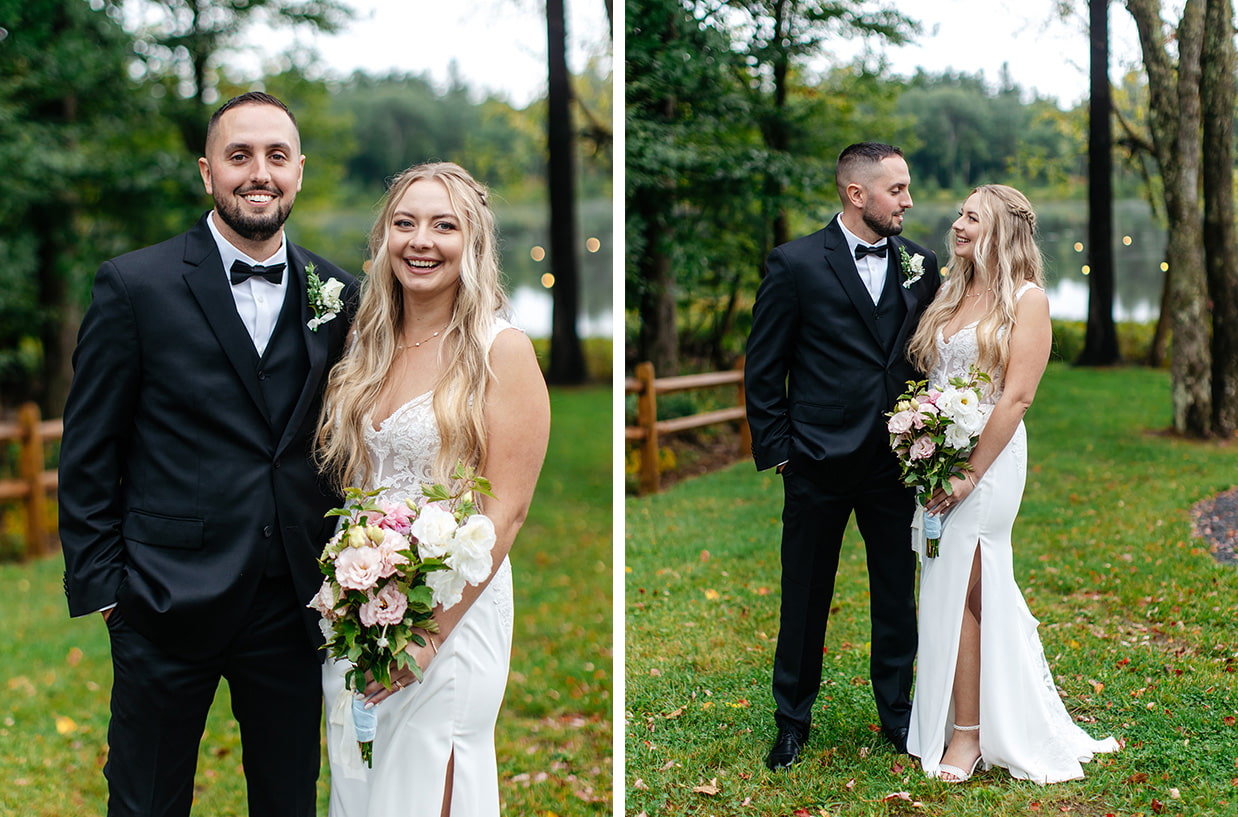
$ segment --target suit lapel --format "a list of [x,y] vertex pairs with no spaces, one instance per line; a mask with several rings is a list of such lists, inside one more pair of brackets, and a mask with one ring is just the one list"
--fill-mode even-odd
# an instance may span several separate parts
[[280,454],[295,437],[309,409],[315,403],[321,381],[324,376],[328,354],[329,324],[324,324],[316,331],[309,330],[307,323],[314,315],[308,304],[306,273],[307,262],[300,248],[288,242],[288,263],[289,285],[294,287],[299,301],[299,308],[294,314],[299,316],[298,320],[301,336],[306,348],[309,365],[305,382],[286,427],[282,431],[276,454]]
[[903,354],[917,315],[918,300],[911,287],[902,286],[905,280],[902,269],[900,248],[904,245],[892,236],[889,240],[890,244],[891,263],[887,274],[895,277],[899,293],[906,308],[904,319],[891,351],[891,361],[895,355]]
[[853,257],[849,251],[847,243],[835,218],[825,229],[825,261],[836,276],[879,348],[881,343],[876,322],[874,305],[871,297],[860,277]]
[[259,359],[251,339],[237,311],[217,248],[207,225],[203,219],[195,228],[186,234],[186,249],[184,259],[187,268],[183,277],[204,314],[206,321],[247,392],[264,418],[268,416],[257,376]]

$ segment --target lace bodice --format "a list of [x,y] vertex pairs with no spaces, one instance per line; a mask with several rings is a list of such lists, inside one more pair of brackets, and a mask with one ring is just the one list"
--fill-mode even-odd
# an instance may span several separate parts
[[[966,379],[971,366],[975,365],[979,356],[977,333],[977,321],[963,327],[947,340],[944,336],[942,330],[938,330],[936,345],[938,356],[937,362],[928,376],[930,384],[941,386],[947,385],[950,379],[957,377]],[[989,373],[992,379],[993,389],[985,397],[983,402],[989,405],[995,405],[1001,396],[1004,379],[1004,371],[1000,369]],[[1040,288],[1029,282],[1020,287],[1015,296],[1016,303],[1028,289]],[[1007,330],[1003,326],[998,333],[1003,333]]]
[[[434,482],[433,469],[441,443],[433,409],[433,391],[415,397],[399,407],[375,429],[372,417],[367,418],[365,425],[365,441],[371,458],[372,476],[371,488],[382,487],[386,496],[396,499],[419,495],[422,484]],[[514,327],[507,321],[495,318],[489,343],[503,330]]]

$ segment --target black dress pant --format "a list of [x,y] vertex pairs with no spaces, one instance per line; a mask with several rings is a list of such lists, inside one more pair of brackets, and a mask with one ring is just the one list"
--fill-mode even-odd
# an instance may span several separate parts
[[251,605],[250,622],[222,654],[203,659],[188,659],[168,654],[125,623],[123,607],[115,608],[108,621],[114,670],[109,731],[109,757],[104,769],[109,785],[108,817],[184,817],[190,813],[196,764],[207,716],[221,678],[228,681],[234,715],[240,728],[250,817],[315,817],[316,782],[320,763],[321,655],[310,642],[302,620],[304,601],[297,598],[288,576],[265,577]]
[[790,464],[783,470],[785,497],[783,519],[780,627],[774,664],[773,689],[778,723],[807,729],[821,681],[824,641],[844,531],[853,511],[865,545],[871,604],[871,682],[881,725],[887,729],[906,728],[910,718],[910,696],[917,642],[917,627],[914,591],[916,564],[910,545],[910,525],[914,511],[914,494],[899,481],[895,460],[886,452],[868,461],[868,473],[848,468],[846,474],[817,472]]

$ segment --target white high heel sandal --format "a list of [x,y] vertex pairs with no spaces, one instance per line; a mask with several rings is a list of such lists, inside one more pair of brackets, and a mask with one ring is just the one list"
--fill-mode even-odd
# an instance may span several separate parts
[[[966,770],[947,764],[939,764],[936,776],[939,781],[950,783],[961,783],[969,780],[981,763],[982,755],[976,757],[970,770]],[[955,731],[966,732],[971,732],[980,730],[980,725],[966,726],[960,726],[952,723],[952,727]],[[953,775],[953,780],[942,777],[943,773]]]

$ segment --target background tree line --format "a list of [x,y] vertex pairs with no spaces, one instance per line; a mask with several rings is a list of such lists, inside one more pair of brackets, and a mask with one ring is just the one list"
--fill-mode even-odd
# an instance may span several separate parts
[[[838,207],[832,176],[834,159],[844,145],[864,138],[900,145],[907,156],[917,200],[959,201],[976,184],[998,181],[1020,187],[1035,201],[1073,199],[1086,208],[1088,101],[1069,109],[1020,87],[1007,75],[920,72],[909,78],[891,76],[880,58],[872,56],[818,70],[809,67],[845,39],[863,38],[871,44],[904,42],[922,33],[913,17],[868,3],[822,0],[629,0],[627,7],[625,326],[629,364],[651,359],[660,375],[686,368],[728,368],[742,349],[763,259],[774,245],[819,228]],[[1217,269],[1205,276],[1202,188],[1180,189],[1202,172],[1232,186],[1233,140],[1233,91],[1226,108],[1221,77],[1233,82],[1233,12],[1228,0],[1188,0],[1182,23],[1165,22],[1158,3],[1133,0],[1125,5],[1140,25],[1147,69],[1128,75],[1114,93],[1119,161],[1112,181],[1114,198],[1145,198],[1171,234],[1165,290],[1152,355],[1158,363],[1174,337],[1175,426],[1199,436],[1233,434],[1236,425],[1226,412],[1238,410],[1238,352],[1227,328],[1233,321],[1208,315],[1209,308],[1224,309],[1238,294],[1238,285],[1219,262],[1238,250],[1216,225],[1233,222],[1233,212],[1212,206],[1209,236]],[[1171,237],[1193,213],[1198,225],[1190,248]],[[1200,117],[1200,75],[1214,106]],[[1200,146],[1211,160],[1199,163]],[[1203,27],[1206,6],[1213,23]]]
[[[307,161],[304,187],[289,225],[297,239],[351,270],[360,271],[368,230],[388,177],[414,162],[438,159],[460,161],[493,190],[504,240],[504,264],[511,282],[533,284],[544,271],[529,258],[530,243],[546,244],[546,98],[518,109],[502,98],[473,89],[453,69],[445,87],[421,75],[323,77],[312,53],[286,55],[275,72],[243,85],[230,81],[218,68],[244,27],[256,23],[334,30],[348,21],[348,6],[334,0],[78,0],[30,3],[0,1],[0,197],[0,410],[33,398],[49,416],[59,416],[71,374],[70,358],[95,269],[108,257],[176,235],[209,207],[196,167],[211,110],[232,95],[258,86],[282,98],[298,116]],[[595,66],[571,80],[576,156],[575,186],[594,235],[602,228],[609,248],[611,181],[610,131],[611,79]],[[582,307],[592,315],[610,309],[610,270],[600,257],[583,259]],[[145,12],[137,26],[132,21],[134,9]]]

